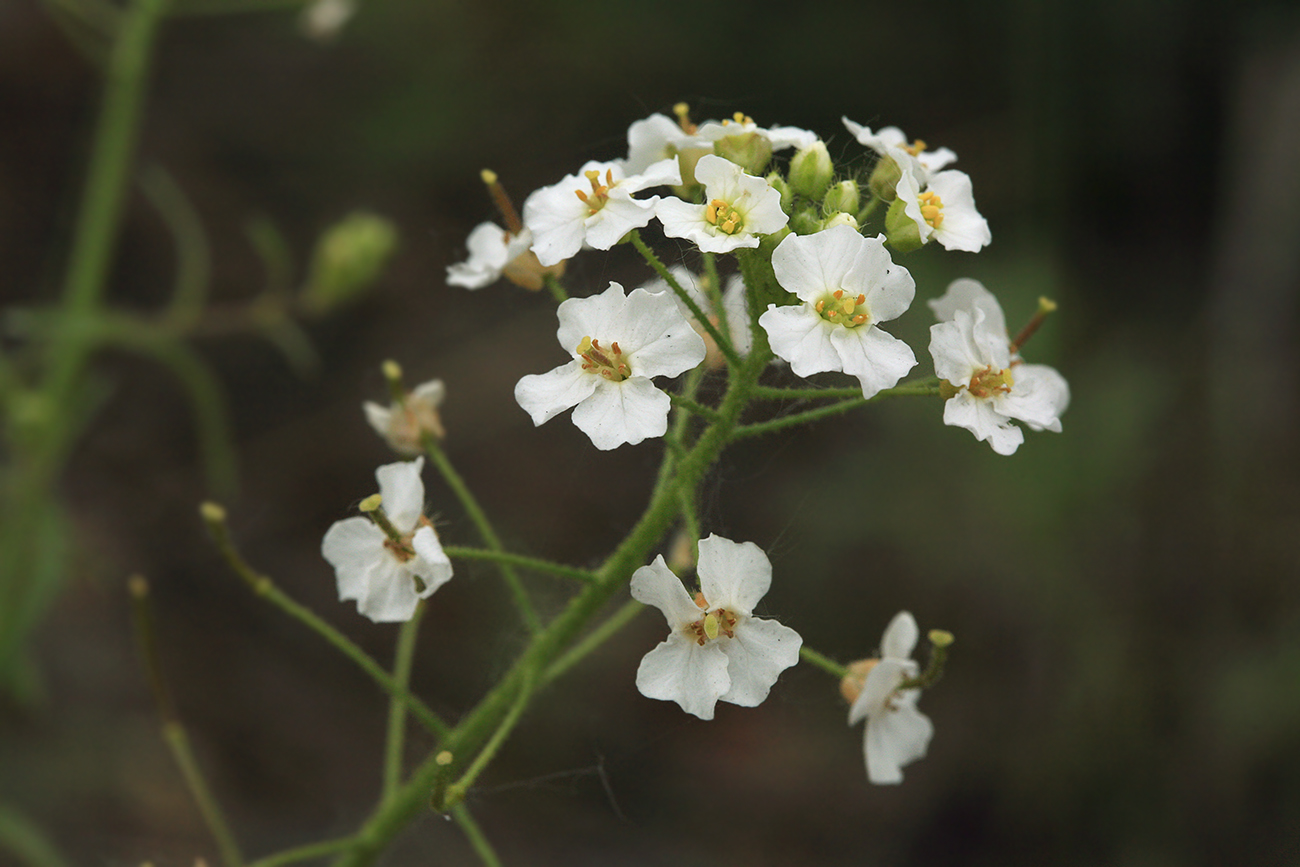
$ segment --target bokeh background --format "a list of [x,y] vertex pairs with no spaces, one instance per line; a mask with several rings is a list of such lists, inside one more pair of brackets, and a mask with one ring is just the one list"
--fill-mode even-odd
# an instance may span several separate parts
[[[345,312],[306,325],[320,364],[302,373],[256,333],[196,341],[226,394],[239,458],[239,493],[226,499],[234,532],[250,561],[383,660],[396,633],[338,604],[318,540],[373,484],[373,468],[392,458],[364,424],[359,402],[385,396],[379,362],[395,357],[413,381],[446,380],[447,449],[515,549],[584,565],[599,562],[637,515],[659,456],[655,443],[600,454],[563,418],[535,431],[510,397],[517,377],[558,364],[551,301],[503,285],[471,295],[442,281],[474,224],[494,216],[477,174],[492,166],[519,199],[593,158],[621,157],[628,123],[686,99],[698,120],[744,111],[761,123],[814,128],[844,157],[860,153],[839,118],[903,129],[959,153],[995,242],[978,256],[927,249],[904,258],[925,300],[959,275],[978,278],[1000,296],[1014,328],[1045,293],[1061,304],[1027,353],[1062,370],[1074,389],[1063,435],[1032,435],[1012,459],[939,422],[938,403],[903,400],[731,449],[705,487],[705,529],[763,546],[777,575],[765,608],[842,661],[870,654],[896,610],[958,636],[946,678],[921,701],[937,728],[929,754],[897,788],[870,788],[834,682],[806,664],[788,672],[760,710],[725,707],[707,724],[636,693],[633,670],[664,629],[652,610],[541,700],[468,801],[507,864],[1195,865],[1300,863],[1300,515],[1297,307],[1300,269],[1300,12],[1293,3],[1099,2],[804,3],[372,2],[330,43],[305,39],[292,11],[173,19],[161,37],[140,148],[142,162],[164,166],[194,203],[212,242],[215,302],[252,298],[266,280],[243,227],[260,217],[276,224],[301,265],[322,229],[359,206],[394,220],[403,244],[381,284]],[[195,515],[208,492],[184,395],[167,372],[136,357],[105,352],[95,373],[111,389],[56,491],[75,519],[69,583],[35,638],[36,693],[0,700],[0,798],[43,826],[71,864],[187,864],[215,853],[164,747],[132,642],[123,579],[141,571],[155,586],[165,667],[203,763],[249,854],[349,832],[377,796],[386,702],[364,678],[313,635],[253,598],[221,566]],[[14,308],[54,302],[99,93],[98,75],[36,0],[0,0],[0,299]],[[454,718],[483,692],[520,646],[507,601],[492,572],[467,566],[436,596],[421,639],[414,683],[434,708]],[[109,299],[140,311],[165,303],[175,259],[164,224],[137,191],[128,209]],[[406,832],[386,864],[476,864],[457,828],[431,813]],[[585,253],[569,270],[573,287],[648,279],[636,257]],[[428,472],[428,496],[445,520],[444,539],[473,540],[448,491]],[[924,352],[930,315],[921,302],[892,329]],[[566,588],[540,583],[542,608],[558,610]]]

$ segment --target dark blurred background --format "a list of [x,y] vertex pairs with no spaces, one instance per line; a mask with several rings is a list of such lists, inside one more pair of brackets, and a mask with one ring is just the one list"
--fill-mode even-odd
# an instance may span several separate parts
[[[905,400],[731,449],[705,488],[705,530],[760,544],[775,563],[766,609],[841,661],[870,654],[896,610],[958,636],[946,679],[921,702],[937,727],[928,758],[906,769],[902,787],[870,787],[835,683],[805,664],[787,673],[760,710],[723,706],[710,724],[635,692],[634,668],[665,630],[652,610],[541,700],[468,800],[507,864],[1300,865],[1300,502],[1297,326],[1300,250],[1300,15],[1294,3],[1124,2],[833,3],[371,2],[327,45],[303,38],[293,12],[170,20],[161,34],[140,159],[166,167],[197,207],[213,246],[215,301],[250,298],[265,279],[242,228],[254,216],[274,220],[301,263],[321,229],[360,206],[393,219],[403,244],[382,284],[347,312],[307,326],[322,363],[304,377],[257,335],[199,342],[227,394],[240,461],[240,494],[227,500],[233,530],[250,561],[383,660],[396,634],[338,603],[319,538],[373,487],[373,468],[393,458],[363,422],[359,402],[385,396],[379,362],[397,358],[412,382],[444,378],[449,452],[515,549],[584,565],[599,562],[638,514],[660,454],[654,442],[601,454],[564,418],[535,431],[511,397],[516,379],[559,363],[552,302],[503,284],[471,295],[442,281],[474,224],[495,217],[477,174],[491,166],[519,200],[591,159],[623,156],[628,123],[685,99],[698,120],[744,111],[760,122],[816,129],[838,157],[861,153],[839,116],[954,148],[995,238],[979,256],[928,249],[901,259],[918,279],[918,304],[891,329],[926,355],[929,299],[959,275],[979,278],[1001,298],[1014,329],[1046,294],[1061,304],[1026,353],[1063,371],[1074,391],[1062,434],[1033,434],[1011,459],[940,423],[938,403]],[[249,854],[350,832],[377,796],[386,702],[367,680],[311,633],[251,597],[221,566],[195,515],[206,490],[184,397],[166,371],[135,357],[105,353],[96,370],[112,390],[66,472],[60,493],[75,517],[74,575],[35,639],[41,694],[0,705],[0,800],[22,807],[77,864],[186,864],[215,852],[163,744],[132,642],[123,578],[142,571],[155,585],[165,666],[204,765]],[[99,95],[98,76],[34,0],[0,0],[0,296],[7,306],[54,302]],[[435,598],[421,640],[414,683],[434,708],[454,719],[483,693],[520,645],[496,574],[466,565]],[[164,303],[175,258],[164,226],[137,190],[128,211],[109,299],[137,311]],[[457,828],[431,813],[405,833],[386,864],[476,864]],[[646,281],[640,260],[620,249],[571,262],[573,287]],[[427,472],[445,541],[474,542],[449,492]],[[558,610],[567,588],[540,583],[543,609]],[[412,760],[431,744],[414,734]]]

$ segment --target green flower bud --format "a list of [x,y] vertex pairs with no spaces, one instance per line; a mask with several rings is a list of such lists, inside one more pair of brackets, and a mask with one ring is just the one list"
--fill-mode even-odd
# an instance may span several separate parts
[[858,184],[852,180],[844,180],[832,186],[825,196],[823,202],[823,211],[829,215],[839,211],[856,214],[860,207],[860,192]]
[[398,238],[395,226],[387,219],[365,212],[354,212],[324,232],[318,240],[313,256],[309,278],[301,294],[302,303],[311,311],[321,313],[331,310],[353,299],[377,279],[396,247]]
[[834,167],[825,144],[819,140],[799,150],[791,160],[789,172],[790,187],[798,194],[812,200],[820,199],[832,181]]
[[818,213],[811,209],[805,209],[792,216],[788,224],[791,230],[797,234],[804,235],[815,233],[822,230],[822,222]]
[[856,218],[851,214],[843,212],[837,212],[822,220],[822,226],[823,230],[831,228],[840,225],[847,225],[856,230],[860,227]]
[[868,186],[877,197],[887,202],[894,202],[896,195],[896,186],[902,172],[893,157],[886,156],[878,160],[868,181]]
[[794,193],[789,182],[778,172],[775,171],[768,174],[767,179],[770,185],[779,192],[781,197],[780,201],[782,209],[787,213],[790,213],[793,201]]
[[886,215],[886,232],[888,242],[891,248],[900,253],[911,252],[923,246],[919,228],[914,220],[905,213],[905,203],[900,199],[895,199],[890,206]]
[[749,174],[760,175],[770,161],[772,153],[771,145],[766,137],[756,132],[723,137],[714,143],[714,153],[740,166]]

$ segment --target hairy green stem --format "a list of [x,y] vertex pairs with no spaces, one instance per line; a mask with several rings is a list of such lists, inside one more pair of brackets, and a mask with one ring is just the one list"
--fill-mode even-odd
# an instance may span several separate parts
[[351,837],[321,841],[282,851],[250,863],[247,867],[281,867],[303,861],[321,858],[344,850],[353,842]]
[[598,579],[595,573],[585,570],[550,561],[503,551],[496,551],[456,546],[444,546],[444,552],[452,559],[482,560],[513,565],[528,570],[587,583],[592,583]]
[[[396,691],[390,698],[389,715],[384,759],[383,796],[385,800],[391,798],[400,785],[404,751],[407,703]],[[403,624],[398,635],[392,679],[395,686],[404,692],[408,690],[414,652],[419,630],[419,625],[426,609],[425,601],[421,600],[410,620]]]
[[842,413],[889,397],[909,395],[939,395],[939,386],[922,385],[918,386],[904,385],[882,391],[870,398],[858,398],[846,400],[763,422],[752,423],[737,428],[734,435],[737,439],[753,437],[804,424]]
[[837,663],[828,657],[812,649],[805,644],[801,646],[800,653],[801,658],[826,672],[837,679],[842,679],[848,675],[848,671],[846,667]]

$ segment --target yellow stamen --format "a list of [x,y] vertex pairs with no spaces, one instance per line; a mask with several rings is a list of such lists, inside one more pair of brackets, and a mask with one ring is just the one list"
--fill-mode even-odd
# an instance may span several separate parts
[[934,229],[939,229],[942,225],[944,218],[943,210],[944,204],[939,196],[930,190],[918,195],[918,202],[923,219]]

